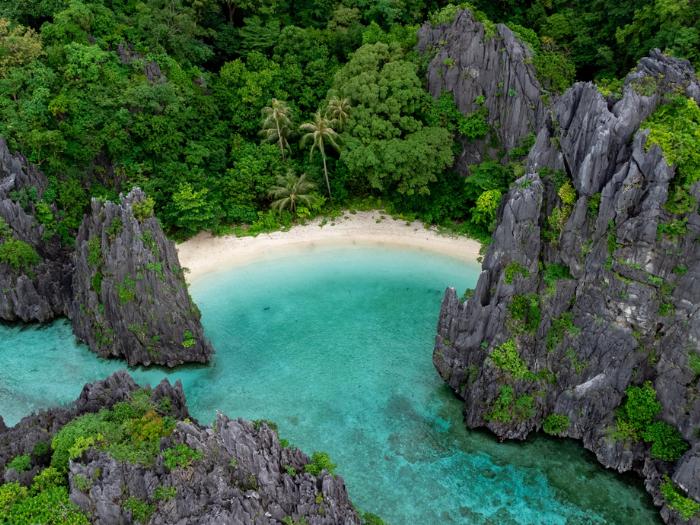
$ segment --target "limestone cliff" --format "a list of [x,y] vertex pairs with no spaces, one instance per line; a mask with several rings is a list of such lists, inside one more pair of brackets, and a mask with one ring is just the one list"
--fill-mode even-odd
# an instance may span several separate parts
[[522,145],[528,136],[534,135],[544,123],[546,114],[545,93],[538,79],[532,63],[532,51],[509,28],[502,24],[488,28],[478,21],[468,9],[459,12],[451,23],[436,26],[426,23],[419,32],[418,49],[431,57],[427,73],[428,89],[435,98],[446,92],[452,93],[456,104],[462,113],[468,114],[481,110],[482,106],[479,101],[483,99],[483,107],[487,112],[488,123],[494,131],[497,145],[492,145],[488,139],[474,142],[463,141],[464,150],[457,163],[462,172],[468,172],[468,165],[480,162],[490,156],[495,157],[501,147],[507,152]]
[[42,198],[47,186],[46,178],[22,156],[10,154],[6,142],[0,138],[0,241],[7,250],[7,260],[0,259],[0,319],[7,321],[45,322],[65,313],[66,298],[70,295],[70,269],[69,254],[37,218],[37,202]]
[[[685,523],[670,493],[700,503],[700,405],[698,370],[690,364],[700,358],[700,221],[697,205],[682,216],[669,212],[666,205],[678,175],[658,146],[647,147],[648,132],[640,126],[670,95],[683,95],[700,102],[700,88],[690,64],[656,52],[645,58],[625,80],[622,97],[603,96],[592,83],[577,83],[555,102],[527,159],[527,175],[515,182],[500,208],[498,224],[475,291],[465,302],[448,289],[442,305],[433,359],[440,376],[465,400],[465,417],[468,427],[486,427],[501,438],[520,439],[543,428],[554,434],[580,439],[606,467],[639,473],[667,523]],[[655,392],[661,408],[652,427],[666,437],[632,432],[623,408],[632,392]],[[662,460],[662,449],[677,435],[683,438],[687,451],[680,459]],[[697,202],[700,197],[700,183],[687,188]],[[685,518],[700,523],[691,511]]]
[[93,350],[104,356],[125,357],[129,364],[157,364],[173,366],[186,362],[207,362],[213,350],[204,336],[198,309],[190,298],[174,245],[164,235],[158,221],[152,214],[152,205],[141,190],[135,189],[118,203],[93,201],[90,214],[85,218],[77,236],[74,260],[73,297],[70,312],[76,336],[88,343]]
[[152,214],[152,204],[139,189],[135,189],[118,203],[94,201],[79,230],[74,248],[68,248],[60,241],[55,231],[54,208],[43,199],[48,185],[46,177],[20,155],[11,155],[4,140],[0,139],[0,319],[5,321],[46,322],[64,314],[71,319],[76,335],[100,355],[126,358],[129,364],[155,364],[173,366],[186,362],[207,362],[213,350],[203,333],[197,308],[189,296],[173,243],[165,235],[158,221]]
[[[86,441],[71,434],[74,443],[92,443],[65,457],[70,498],[84,513],[91,523],[109,525],[117,523],[192,524],[234,523],[243,525],[289,523],[307,523],[311,525],[360,525],[360,519],[349,500],[343,479],[322,468],[312,470],[309,458],[299,449],[282,444],[271,423],[233,420],[219,414],[211,427],[202,426],[189,416],[180,382],[172,386],[165,380],[154,389],[140,389],[126,372],[118,372],[106,380],[85,386],[78,400],[66,408],[56,408],[25,418],[14,427],[7,429],[0,423],[0,473],[7,483],[16,481],[28,485],[47,464],[62,472],[60,444],[52,450],[46,447],[68,423],[83,415],[100,412],[104,433]],[[156,449],[142,448],[139,456],[124,460],[119,455],[130,455],[132,451],[116,445],[119,435],[108,430],[123,421],[128,425],[132,435],[122,437],[133,442],[135,450],[156,431],[165,435],[156,439]],[[31,467],[20,473],[7,466],[11,459],[21,454],[31,456]],[[90,424],[84,423],[78,427],[85,433]],[[59,438],[65,444],[66,434]]]

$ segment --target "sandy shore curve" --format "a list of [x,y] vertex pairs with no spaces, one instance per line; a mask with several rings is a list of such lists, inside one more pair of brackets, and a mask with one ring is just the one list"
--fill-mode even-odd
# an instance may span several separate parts
[[465,237],[440,234],[435,227],[426,228],[422,223],[397,220],[379,211],[351,213],[346,212],[335,220],[326,219],[326,225],[320,217],[303,225],[297,225],[288,230],[259,235],[255,237],[237,237],[233,235],[216,237],[204,232],[178,245],[177,250],[181,264],[186,270],[186,280],[190,283],[207,274],[249,264],[259,260],[285,256],[290,253],[311,251],[320,247],[359,245],[378,245],[404,247],[438,253],[475,264],[481,246],[479,242]]

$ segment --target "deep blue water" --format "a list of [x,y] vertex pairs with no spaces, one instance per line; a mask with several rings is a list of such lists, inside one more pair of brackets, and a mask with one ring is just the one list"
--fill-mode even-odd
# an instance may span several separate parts
[[[351,497],[359,508],[379,514],[392,524],[658,524],[658,517],[641,485],[602,469],[574,442],[537,437],[525,443],[497,443],[488,433],[467,431],[462,423],[461,404],[443,384],[431,363],[432,345],[441,298],[446,285],[461,290],[474,285],[480,268],[427,252],[371,247],[315,249],[200,278],[191,290],[202,311],[205,328],[217,351],[210,367],[184,367],[174,371],[133,369],[136,381],[155,384],[165,377],[182,380],[192,414],[208,424],[219,409],[233,417],[272,419],[278,423],[281,435],[306,451],[327,450],[347,482]],[[103,361],[75,342],[67,322],[61,321],[46,327],[0,327],[0,412],[9,425],[33,410],[75,399],[83,384],[103,377],[124,366],[118,361]]]

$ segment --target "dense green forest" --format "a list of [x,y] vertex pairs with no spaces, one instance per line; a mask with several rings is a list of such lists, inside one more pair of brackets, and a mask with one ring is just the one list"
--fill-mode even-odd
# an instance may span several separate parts
[[[243,225],[250,233],[267,230],[341,207],[383,206],[394,212],[452,227],[482,238],[489,233],[501,195],[519,172],[517,163],[486,162],[473,168],[467,181],[451,169],[460,146],[456,138],[479,139],[489,133],[483,112],[463,117],[448,96],[434,101],[423,87],[427,60],[414,50],[418,26],[427,20],[437,23],[453,17],[456,7],[441,1],[415,0],[53,0],[0,0],[0,134],[48,175],[51,186],[38,204],[39,220],[70,244],[91,196],[112,198],[138,184],[152,197],[157,215],[171,235],[182,238],[206,228],[218,232]],[[541,66],[552,90],[561,90],[576,78],[607,83],[624,75],[651,47],[700,62],[700,3],[689,0],[481,0],[472,2],[482,17],[506,23],[548,59]],[[37,200],[37,195],[25,194],[16,198]],[[554,73],[544,70],[554,63]]]

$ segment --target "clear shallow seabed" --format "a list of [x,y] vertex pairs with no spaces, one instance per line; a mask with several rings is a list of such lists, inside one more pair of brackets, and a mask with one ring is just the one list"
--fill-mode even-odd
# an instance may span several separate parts
[[[135,380],[155,385],[165,376],[182,381],[192,414],[205,424],[211,422],[218,409],[232,417],[275,420],[282,436],[306,451],[327,450],[347,483],[351,497],[359,508],[379,514],[391,525],[466,524],[652,524],[660,521],[641,485],[604,470],[574,442],[537,437],[526,442],[498,444],[488,433],[467,431],[462,423],[461,404],[441,381],[431,364],[433,337],[443,291],[447,285],[462,290],[476,283],[479,266],[424,252],[403,249],[362,247],[319,249],[202,277],[191,289],[202,311],[205,328],[217,351],[210,367],[185,367],[175,371],[132,369]],[[120,362],[100,359],[75,342],[67,322],[61,321],[43,328],[0,325],[0,413],[10,425],[32,411],[76,398],[84,383],[99,379],[124,366]]]

